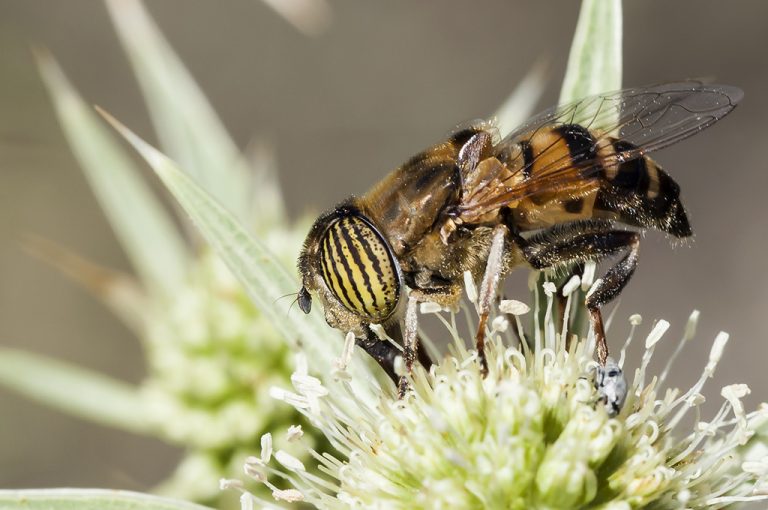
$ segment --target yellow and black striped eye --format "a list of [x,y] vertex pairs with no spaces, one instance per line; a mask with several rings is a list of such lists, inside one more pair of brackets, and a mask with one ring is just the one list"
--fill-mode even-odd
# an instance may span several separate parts
[[327,286],[342,305],[350,311],[373,322],[379,322],[387,318],[395,311],[400,294],[400,282],[396,264],[385,240],[367,221],[358,216],[347,216],[338,219],[331,223],[323,236],[320,247],[320,255],[323,277]]

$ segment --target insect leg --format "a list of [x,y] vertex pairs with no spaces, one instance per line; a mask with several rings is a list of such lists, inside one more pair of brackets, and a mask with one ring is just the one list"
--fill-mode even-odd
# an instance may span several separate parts
[[[356,339],[356,344],[368,353],[382,368],[398,387],[398,392],[401,398],[407,389],[406,379],[398,375],[395,366],[397,357],[402,355],[406,370],[410,373],[416,360],[428,370],[434,363],[427,352],[423,349],[418,348],[420,343],[417,333],[416,310],[418,300],[414,298],[409,298],[409,306],[406,312],[406,321],[405,338],[398,323],[384,329],[386,333],[393,341],[381,340],[370,328],[366,327],[365,337]],[[399,350],[393,342],[404,345],[403,351]],[[412,330],[407,326],[412,323]]]
[[395,370],[395,361],[397,357],[402,354],[397,347],[388,341],[379,339],[373,331],[366,327],[365,338],[356,338],[356,344],[364,350],[373,358],[374,358],[395,384],[398,384],[399,378]]
[[597,340],[598,360],[601,366],[605,366],[608,356],[608,350],[600,307],[615,298],[624,288],[634,272],[638,261],[639,235],[633,232],[631,233],[616,231],[612,234],[625,234],[616,236],[617,240],[623,237],[626,242],[627,254],[600,279],[587,296],[586,305],[590,315],[590,319]]
[[504,225],[497,225],[493,231],[492,240],[487,262],[486,269],[479,292],[477,304],[479,316],[479,322],[476,337],[476,346],[481,366],[481,373],[484,377],[489,371],[484,349],[485,341],[485,329],[493,301],[496,295],[501,274],[505,242],[509,232],[508,228]]
[[408,382],[407,377],[412,373],[414,360],[416,362],[418,345],[417,331],[418,327],[417,322],[417,299],[413,296],[409,296],[406,311],[403,344],[404,349],[403,354],[403,359],[405,366],[406,374],[400,376],[398,384],[398,394],[401,399],[404,396],[408,388]]
[[631,277],[637,264],[640,237],[636,232],[610,229],[610,223],[599,221],[584,221],[551,228],[527,240],[520,238],[515,241],[521,245],[524,257],[535,269],[546,269],[565,264],[590,260],[597,261],[626,250],[626,255],[606,273],[604,277],[597,281],[586,298],[586,303],[597,344],[597,354],[599,363],[604,366],[608,356],[608,351],[600,307],[609,302],[619,294]]

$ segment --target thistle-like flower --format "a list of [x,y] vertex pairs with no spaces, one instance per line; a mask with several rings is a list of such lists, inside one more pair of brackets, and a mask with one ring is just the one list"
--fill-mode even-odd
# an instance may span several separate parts
[[[246,459],[245,474],[271,488],[277,501],[305,501],[319,508],[548,508],[660,509],[727,508],[739,502],[768,499],[768,457],[765,446],[755,439],[768,419],[767,404],[748,414],[740,401],[750,390],[740,383],[722,388],[723,405],[708,422],[701,419],[702,388],[717,366],[729,336],[718,334],[700,378],[686,391],[662,387],[674,356],[660,375],[652,377],[647,369],[656,345],[670,324],[659,320],[647,335],[641,364],[634,372],[623,408],[615,416],[595,380],[592,338],[579,338],[556,332],[550,297],[541,332],[529,344],[518,319],[528,308],[517,301],[502,301],[490,330],[489,376],[482,378],[474,351],[466,349],[454,316],[442,319],[451,342],[450,353],[429,371],[415,370],[408,395],[399,400],[391,387],[379,387],[372,379],[356,382],[381,395],[376,402],[360,396],[354,386],[346,382],[344,391],[329,391],[320,380],[307,373],[306,363],[300,363],[292,378],[293,390],[273,388],[272,395],[299,410],[324,434],[337,451],[332,453],[310,450],[323,476],[319,475],[269,441],[262,440],[261,456]],[[252,497],[240,483],[226,480],[221,485],[241,489],[243,508],[272,504]],[[676,355],[693,336],[699,312],[692,313]],[[632,315],[629,343],[642,319]],[[688,413],[695,415],[692,428],[681,425]],[[292,487],[279,489],[273,483],[281,478]],[[625,363],[626,344],[617,365]],[[349,338],[345,356],[352,350]]]
[[[146,433],[155,433],[187,448],[189,453],[165,489],[199,500],[211,500],[210,486],[243,459],[246,476],[260,484],[223,478],[221,487],[239,490],[243,510],[298,504],[326,508],[569,508],[622,509],[725,508],[741,502],[768,499],[768,405],[746,413],[741,400],[750,390],[739,384],[722,388],[723,405],[707,422],[701,419],[702,388],[720,360],[728,335],[718,335],[701,376],[687,392],[662,387],[675,357],[657,377],[648,370],[655,347],[670,325],[660,320],[648,332],[640,367],[629,371],[624,350],[604,369],[593,360],[594,340],[567,332],[568,317],[553,319],[554,292],[564,292],[573,316],[585,311],[575,292],[582,282],[572,280],[560,289],[547,282],[536,300],[533,335],[526,335],[519,319],[531,309],[520,301],[501,301],[490,324],[486,351],[490,373],[482,377],[475,352],[465,346],[477,326],[469,313],[469,336],[460,331],[457,315],[423,303],[421,312],[441,319],[450,350],[428,371],[418,368],[410,375],[410,390],[402,400],[378,369],[353,355],[355,336],[348,336],[344,345],[317,315],[288,317],[274,299],[299,287],[284,261],[295,257],[299,238],[281,213],[279,193],[268,171],[254,177],[201,94],[151,22],[139,0],[106,2],[136,69],[164,145],[172,161],[111,118],[111,122],[142,155],[192,219],[219,258],[189,250],[163,210],[137,181],[139,172],[127,162],[50,61],[42,66],[66,130],[151,299],[125,313],[139,310],[141,335],[146,342],[150,375],[139,390],[26,357],[24,371],[46,372],[23,390],[37,398],[92,419]],[[621,1],[584,0],[560,98],[562,102],[621,87]],[[535,72],[496,114],[503,133],[525,118],[543,86]],[[106,385],[96,409],[78,387]],[[68,381],[73,391],[64,399],[46,388],[54,381]],[[693,336],[698,314],[693,312],[675,356]],[[286,389],[290,350],[299,350],[291,389]],[[5,353],[5,367],[18,368],[18,353]],[[115,309],[126,304],[125,295],[108,294]],[[642,321],[634,314],[628,344]],[[321,434],[330,445],[318,445]],[[273,495],[268,501],[261,486]]]

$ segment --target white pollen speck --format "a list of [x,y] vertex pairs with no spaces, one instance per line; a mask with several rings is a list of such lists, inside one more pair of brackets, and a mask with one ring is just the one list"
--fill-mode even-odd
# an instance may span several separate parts
[[348,332],[345,338],[344,346],[340,357],[334,361],[335,368],[340,371],[345,371],[349,364],[351,360],[354,349],[355,343],[355,336],[353,332]]
[[710,364],[717,364],[722,356],[725,346],[729,339],[729,335],[724,332],[720,332],[715,339],[712,346],[709,356],[709,360],[708,369]]
[[235,479],[231,479],[221,478],[219,484],[220,490],[225,490],[232,489],[241,490],[244,486],[242,481]]
[[422,302],[419,308],[421,314],[440,313],[439,312],[443,311],[443,307],[437,303],[431,302]]
[[384,341],[391,340],[384,329],[380,324],[370,324],[370,328],[374,333],[378,339]]
[[492,330],[500,332],[504,332],[508,329],[509,323],[505,317],[501,316],[497,316],[492,322]]
[[285,467],[293,471],[305,471],[305,467],[302,462],[295,457],[282,450],[278,450],[275,454],[277,461]]
[[295,502],[303,501],[304,497],[302,493],[295,489],[289,489],[283,490],[275,489],[272,493],[273,498],[278,501]]
[[549,297],[553,296],[556,293],[557,289],[555,284],[551,282],[548,281],[543,284],[543,289],[546,295]]
[[405,364],[402,355],[398,355],[395,357],[394,366],[394,370],[396,375],[401,376],[405,374]]
[[514,300],[502,300],[499,305],[499,309],[501,312],[511,314],[517,316],[526,314],[530,311],[530,307],[526,304],[520,301]]
[[266,433],[261,436],[260,442],[261,446],[261,452],[260,459],[262,463],[267,464],[271,460],[272,450],[272,437],[271,433]]
[[629,321],[631,325],[636,326],[640,325],[642,322],[642,316],[639,314],[634,314],[629,317]]
[[577,275],[573,275],[562,289],[562,295],[565,297],[569,296],[573,292],[578,289],[581,284],[581,278]]
[[464,278],[465,290],[467,294],[469,302],[476,303],[478,295],[476,286],[471,274],[469,271],[464,271]]
[[751,393],[750,388],[745,384],[731,384],[733,385],[728,385],[722,388],[721,395],[725,398],[730,400],[736,398],[734,399],[739,399],[743,398]]
[[304,435],[303,430],[301,425],[291,425],[288,429],[286,436],[288,441],[291,442],[295,441],[299,439]]
[[684,339],[688,340],[694,337],[696,332],[696,328],[699,320],[700,314],[699,310],[693,310],[690,316],[686,325],[684,335]]
[[649,334],[645,342],[645,348],[647,349],[655,345],[662,337],[668,329],[670,327],[670,323],[667,321],[662,319],[655,325],[653,329]]
[[581,277],[581,286],[582,290],[586,291],[591,287],[593,283],[596,270],[596,265],[594,261],[586,261],[583,273]]

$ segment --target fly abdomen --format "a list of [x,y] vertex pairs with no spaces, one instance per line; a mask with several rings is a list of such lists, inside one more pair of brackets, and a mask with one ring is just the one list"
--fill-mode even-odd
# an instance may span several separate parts
[[657,228],[676,237],[689,237],[692,232],[684,207],[680,199],[680,186],[648,156],[639,156],[625,160],[621,157],[621,153],[628,153],[636,149],[635,145],[622,140],[614,140],[612,144],[613,154],[603,158],[617,163],[603,165],[603,174],[605,183],[598,192],[595,202],[595,209],[619,213],[622,221],[640,226]]

